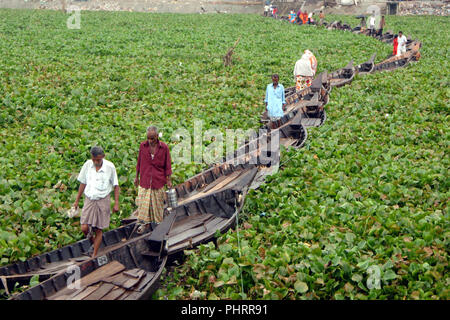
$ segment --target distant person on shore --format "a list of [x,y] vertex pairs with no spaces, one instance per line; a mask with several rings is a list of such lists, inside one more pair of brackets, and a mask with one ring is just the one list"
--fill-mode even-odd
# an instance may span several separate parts
[[274,18],[277,18],[278,9],[279,8],[275,7],[273,9],[273,14]]
[[383,32],[383,28],[384,28],[386,23],[385,22],[385,16],[383,15],[380,21],[379,26],[378,33],[376,34],[380,37],[381,37]]
[[319,18],[320,19],[319,22],[320,25],[323,25],[325,17],[325,16],[323,12],[324,11],[320,11]]
[[317,70],[317,60],[313,53],[309,50],[305,50],[301,58],[296,62],[293,73],[295,78],[296,84],[296,93],[310,86]]
[[116,169],[113,163],[105,159],[105,153],[101,147],[95,146],[90,149],[91,159],[85,162],[78,176],[78,180],[80,184],[76,200],[72,207],[77,209],[79,205],[79,201],[83,193],[85,198],[80,221],[82,231],[93,245],[93,250],[92,257],[96,256],[102,241],[102,230],[109,227],[110,223],[111,204],[110,199],[110,193],[114,188],[114,195],[115,201],[113,211],[118,213],[119,209],[119,187]]
[[406,45],[407,39],[405,35],[403,35],[402,31],[399,31],[398,36],[398,45],[397,56],[399,56],[405,53],[406,53]]
[[300,25],[302,24],[301,17],[302,12],[300,8],[297,12],[296,23]]
[[371,36],[375,35],[375,23],[376,21],[375,16],[375,12],[372,12],[374,13],[370,16],[369,21],[369,35]]
[[306,11],[304,12],[302,12],[301,16],[302,22],[303,24],[307,24],[308,20],[308,15]]
[[307,19],[309,20],[307,20],[308,24],[311,24],[313,22],[312,18],[313,20],[312,16],[313,18],[313,12],[310,12],[308,15]]
[[283,115],[283,110],[286,106],[285,95],[285,90],[283,85],[279,83],[279,78],[278,74],[272,74],[272,83],[267,85],[266,89],[265,100],[264,100],[266,107],[268,116],[270,120],[271,128],[275,129],[281,125],[280,120]]
[[398,35],[396,35],[398,34],[394,35],[393,46],[393,56],[397,56],[398,48]]
[[295,14],[293,10],[291,10],[289,16],[289,20],[291,23],[295,23],[296,14]]
[[360,24],[361,30],[361,32],[365,31],[367,29],[366,20],[365,16],[362,16]]
[[264,16],[268,16],[269,8],[270,10],[270,5],[269,5],[266,3],[264,7]]

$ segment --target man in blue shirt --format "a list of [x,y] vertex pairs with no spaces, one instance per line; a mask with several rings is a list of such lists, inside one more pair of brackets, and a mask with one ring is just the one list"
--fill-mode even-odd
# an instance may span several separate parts
[[267,85],[265,98],[265,102],[272,129],[279,127],[281,125],[280,120],[283,115],[283,110],[286,106],[285,95],[285,90],[283,85],[278,83],[279,79],[278,74],[273,74],[272,79],[273,83]]

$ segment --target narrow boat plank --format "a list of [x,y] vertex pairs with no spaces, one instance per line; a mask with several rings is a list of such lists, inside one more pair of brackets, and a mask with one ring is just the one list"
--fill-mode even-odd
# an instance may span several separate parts
[[143,269],[137,268],[133,268],[135,269],[128,270],[123,272],[124,275],[129,276],[135,278],[139,278],[140,274],[142,270]]
[[[76,290],[72,290],[72,293],[64,295],[62,296],[66,297],[65,300],[69,300],[76,296],[88,288],[86,287],[84,287]],[[59,296],[55,296],[51,298],[53,299],[51,300],[59,300]]]
[[47,298],[49,300],[69,300],[74,296],[79,294],[87,288],[85,287],[80,287],[80,289],[75,289],[77,288],[70,289],[66,287],[66,288],[63,289],[55,293]]
[[219,217],[215,217],[214,219],[205,224],[205,227],[208,231],[214,228],[215,228],[216,225],[224,221],[228,221],[229,219]]
[[101,284],[99,288],[92,293],[82,299],[83,300],[99,300],[109,293],[115,286],[114,284],[104,282],[104,283]]
[[88,256],[81,256],[79,257],[78,257],[70,259],[70,261],[77,262],[82,262],[87,260],[91,258]]
[[142,280],[139,284],[136,289],[136,291],[142,291],[143,288],[154,278],[155,274],[154,272],[146,272],[145,278],[144,276]]
[[94,283],[111,276],[125,270],[125,266],[120,263],[121,262],[115,261],[113,261],[97,269],[85,276],[85,277],[81,278],[81,286],[88,286]]
[[106,295],[101,298],[101,300],[115,300],[125,292],[126,290],[120,287],[116,287]]
[[146,286],[147,286],[154,280],[155,274],[156,273],[150,272],[146,272],[146,274],[139,283],[137,287],[133,289],[132,293],[125,298],[128,300],[138,300],[141,295],[144,288],[147,290]]
[[[177,204],[180,205],[181,205],[201,197],[205,195],[205,190],[197,190],[193,192],[188,194],[184,197],[180,199],[179,200]],[[226,176],[221,176],[213,182],[211,183],[215,185],[218,180],[222,180],[226,178]],[[206,188],[208,188],[212,185],[207,185]]]
[[[240,171],[236,171],[231,174],[223,181],[215,186],[207,192],[208,194],[213,192],[219,190],[227,185],[235,179],[239,177],[245,170],[238,170]],[[206,194],[206,192],[204,193]]]
[[205,232],[205,228],[202,224],[202,226],[186,230],[183,232],[173,237],[169,237],[168,242],[169,247],[180,242],[198,235],[204,232]]
[[200,192],[191,197],[186,198],[179,202],[178,205],[181,205],[191,201],[195,200],[212,193],[222,188],[228,184],[232,181],[238,176],[242,173],[242,170],[238,170],[240,171],[236,171],[229,175],[218,178],[216,181],[222,178],[224,179],[222,181],[211,188],[207,187],[208,189],[205,191]]
[[84,290],[80,293],[71,298],[70,300],[82,300],[87,296],[99,288],[100,285],[96,284],[98,285],[89,286]]
[[121,287],[123,283],[124,283],[130,278],[128,277],[122,273],[121,273],[114,276],[106,278],[103,281],[111,283],[117,286]]
[[240,175],[225,187],[230,188],[236,188],[242,190],[242,188],[247,186],[252,179],[253,181],[254,176],[256,175],[257,169],[258,168],[253,168],[246,170]]
[[212,227],[206,232],[200,236],[195,236],[192,240],[193,243],[200,241],[210,236],[214,235],[217,230],[221,230],[225,227],[226,227],[229,222],[231,221],[224,219],[223,220],[214,226]]
[[[123,265],[116,261],[113,261],[97,269],[80,279],[80,289],[83,290],[99,281],[109,277],[125,269]],[[49,297],[50,300],[55,300],[62,296],[67,295],[69,299],[78,291],[81,292],[80,290],[74,289],[70,289],[66,287]]]
[[183,226],[189,221],[202,220],[206,217],[203,216],[205,215],[200,213],[198,214],[187,216],[174,222],[172,227],[171,232],[176,228]]
[[130,289],[134,287],[141,279],[145,274],[145,270],[141,270],[138,278],[130,278],[122,284],[122,287],[126,289]]
[[221,228],[220,225],[226,225],[229,221],[229,219],[219,218],[221,217],[216,217],[208,222],[205,226],[206,230],[198,235],[180,241],[171,245],[169,240],[169,254],[174,251],[178,250],[189,245],[195,246],[199,242],[205,239],[209,236],[214,234],[217,230]]
[[169,238],[173,237],[187,230],[188,229],[194,228],[204,224],[205,223],[211,219],[215,216],[211,214],[201,214],[201,219],[194,219],[190,220],[188,219],[184,219],[184,223],[179,225],[175,228],[173,228],[169,234],[168,233]]
[[209,191],[210,189],[214,187],[218,184],[220,183],[227,178],[227,175],[222,175],[211,183],[199,191],[204,193]]
[[133,292],[134,291],[125,290],[125,291],[122,295],[115,299],[116,300],[126,300],[128,296],[132,294]]

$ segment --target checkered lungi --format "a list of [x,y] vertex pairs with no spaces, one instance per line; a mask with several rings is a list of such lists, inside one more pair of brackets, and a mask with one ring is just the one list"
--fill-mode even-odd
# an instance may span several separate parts
[[136,204],[138,207],[137,218],[145,222],[155,222],[159,223],[163,221],[164,203],[164,197],[165,195],[164,188],[156,189],[146,189],[139,186],[138,189],[138,194],[136,200]]

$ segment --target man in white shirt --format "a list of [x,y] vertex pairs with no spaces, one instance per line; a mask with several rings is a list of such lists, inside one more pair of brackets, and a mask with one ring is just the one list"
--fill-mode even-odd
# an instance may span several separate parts
[[397,56],[399,56],[402,54],[406,53],[406,47],[407,39],[405,35],[403,35],[402,31],[399,31],[398,36],[398,43]]
[[91,148],[91,160],[87,160],[84,164],[79,174],[78,179],[80,185],[75,203],[72,207],[78,208],[80,198],[84,192],[85,199],[80,221],[82,231],[85,235],[93,244],[93,253],[92,257],[96,256],[102,241],[102,230],[109,227],[111,210],[110,193],[114,189],[115,204],[113,209],[114,213],[119,211],[119,188],[117,174],[114,164],[109,161],[104,159],[105,155],[101,147],[96,146]]
[[264,16],[267,16],[269,11],[270,7],[267,3],[264,7]]
[[370,36],[374,35],[375,27],[375,23],[376,21],[375,17],[375,13],[373,13],[371,17],[369,19],[369,26],[370,32],[369,34]]

